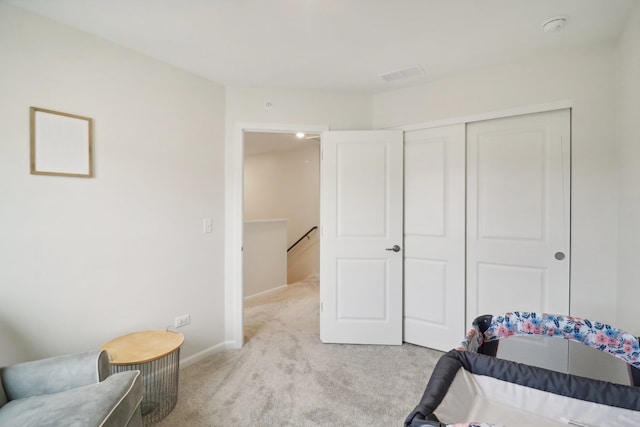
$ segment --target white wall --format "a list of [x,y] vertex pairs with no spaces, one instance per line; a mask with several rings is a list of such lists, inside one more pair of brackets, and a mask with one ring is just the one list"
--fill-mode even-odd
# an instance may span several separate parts
[[[227,136],[231,136],[235,125],[239,123],[267,123],[328,125],[333,130],[348,130],[371,129],[371,96],[343,93],[285,90],[276,89],[241,87],[230,86],[226,91],[226,114]],[[268,110],[264,104],[268,101],[273,105]]]
[[[0,2],[0,181],[0,366],[20,360],[91,349],[121,334],[148,328],[165,328],[178,315],[191,313],[191,325],[181,329],[186,338],[182,354],[184,358],[224,342],[223,248],[224,244],[224,88],[141,55]],[[88,116],[94,118],[95,178],[89,179],[29,175],[29,106],[35,106]],[[213,219],[214,226],[212,234],[202,234],[204,217]]]
[[319,277],[320,265],[320,242],[318,229],[316,229],[291,250],[287,255],[287,282],[291,283]]
[[618,326],[640,336],[640,323],[638,319],[638,305],[640,301],[640,271],[638,267],[640,254],[640,140],[638,129],[640,122],[640,4],[638,4],[629,17],[623,34],[618,43],[617,64],[618,69],[616,93],[617,97],[616,116],[618,147],[619,191],[619,257]]
[[285,218],[289,220],[287,228],[287,248],[291,245],[311,228],[319,225],[319,145],[317,141],[312,141],[306,146],[290,150],[247,156],[244,161],[244,221],[279,218]]
[[[617,324],[617,230],[616,158],[614,128],[615,51],[613,45],[602,45],[587,49],[540,57],[470,73],[416,87],[373,96],[373,127],[387,127],[425,122],[525,106],[568,100],[572,100],[572,243],[570,312],[575,315]],[[574,360],[572,372],[580,373],[590,369],[589,364]]]
[[287,220],[278,220],[274,219],[261,221],[244,221],[243,264],[244,294],[244,298],[262,294],[287,285],[287,249],[286,236]]
[[[639,295],[637,261],[639,237],[638,146],[632,127],[638,116],[639,11],[636,6],[617,51],[608,45],[547,56],[466,74],[433,83],[374,96],[348,94],[231,87],[223,87],[0,2],[0,188],[0,365],[37,357],[92,348],[120,334],[138,329],[164,327],[177,315],[190,312],[193,324],[181,330],[186,334],[184,357],[234,338],[237,300],[233,261],[240,255],[223,250],[234,237],[224,218],[242,222],[233,193],[238,186],[236,126],[240,123],[325,124],[336,130],[388,127],[567,99],[573,99],[572,312],[633,328]],[[28,106],[39,106],[95,118],[95,179],[30,176],[29,172]],[[214,218],[213,234],[202,234],[202,217]],[[616,154],[614,122],[619,128]],[[274,106],[265,110],[266,100]]]
[[467,74],[421,86],[374,96],[373,101],[374,128],[416,123],[524,106],[567,100],[573,100],[572,122],[572,279],[571,310],[573,314],[615,322],[616,282],[616,223],[617,214],[615,186],[615,140],[613,134],[613,92],[615,72],[614,63],[615,54],[612,46],[606,45],[590,49],[537,58]]

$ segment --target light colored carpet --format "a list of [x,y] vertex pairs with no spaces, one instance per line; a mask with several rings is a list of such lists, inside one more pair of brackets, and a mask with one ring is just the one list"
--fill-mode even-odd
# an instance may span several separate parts
[[383,346],[322,344],[319,338],[319,297],[317,280],[291,284],[286,291],[249,303],[245,306],[245,345],[242,349],[222,352],[180,371],[179,396],[177,406],[171,414],[157,425],[162,427],[237,426],[401,426],[404,419],[419,401],[433,367],[442,353],[413,345]]

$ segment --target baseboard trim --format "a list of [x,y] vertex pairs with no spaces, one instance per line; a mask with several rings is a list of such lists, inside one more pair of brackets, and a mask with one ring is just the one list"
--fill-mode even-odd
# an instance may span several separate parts
[[244,302],[246,302],[262,297],[272,294],[284,291],[289,286],[286,284],[259,293],[244,297]]
[[190,356],[180,360],[180,369],[187,367],[207,358],[208,357],[215,354],[230,348],[233,348],[233,342],[229,341],[225,341],[194,354]]

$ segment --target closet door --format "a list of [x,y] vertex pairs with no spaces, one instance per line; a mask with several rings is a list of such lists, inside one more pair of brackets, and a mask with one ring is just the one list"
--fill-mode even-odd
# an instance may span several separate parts
[[[472,123],[467,126],[467,324],[480,314],[497,314],[510,311],[537,311],[569,315],[570,151],[570,110],[550,112]],[[567,372],[567,343],[562,340],[552,339],[511,338],[500,343],[500,357]]]
[[405,241],[404,266],[405,289],[404,298],[404,341],[444,351],[448,351],[458,345],[464,336],[465,328],[464,300],[465,296],[465,124],[405,132],[404,188],[405,192],[404,237]]

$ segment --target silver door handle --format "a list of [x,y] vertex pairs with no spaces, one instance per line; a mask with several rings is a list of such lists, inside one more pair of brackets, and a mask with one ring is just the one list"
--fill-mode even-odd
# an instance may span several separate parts
[[556,260],[564,260],[565,256],[566,255],[562,252],[556,252],[554,256]]
[[386,248],[385,250],[388,251],[398,252],[402,249],[397,245],[394,245],[394,246],[390,248]]

